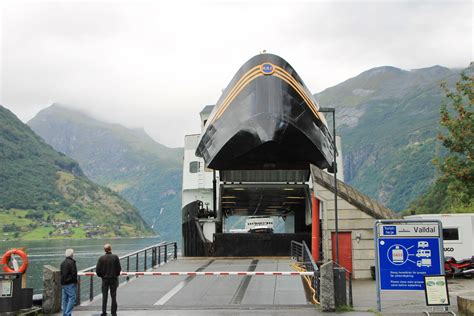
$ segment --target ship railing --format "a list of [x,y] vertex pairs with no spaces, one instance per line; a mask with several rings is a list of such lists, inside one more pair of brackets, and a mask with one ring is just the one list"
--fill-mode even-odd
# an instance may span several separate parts
[[[177,258],[178,251],[176,242],[162,242],[119,257],[123,273],[124,272],[130,272],[147,271],[164,264],[171,260],[176,260]],[[84,301],[92,301],[97,294],[101,294],[101,282],[92,276],[78,276],[78,282],[77,305]],[[91,272],[95,272],[96,266],[92,266],[79,271],[82,273]],[[130,281],[130,277],[128,276],[124,278],[119,278],[119,283],[125,283]]]
[[305,242],[306,241],[299,242],[295,241],[291,241],[291,256],[298,264],[302,268],[307,271],[315,273],[311,279],[311,286],[315,292],[316,299],[319,301],[320,293],[320,274],[319,269],[313,258],[309,249]]

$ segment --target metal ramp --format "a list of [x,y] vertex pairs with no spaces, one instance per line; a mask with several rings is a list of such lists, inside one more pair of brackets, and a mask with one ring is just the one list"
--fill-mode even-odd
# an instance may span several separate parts
[[[179,310],[200,309],[204,310],[223,309],[250,309],[254,310],[277,309],[306,309],[315,310],[314,306],[308,301],[301,277],[295,276],[219,276],[212,275],[200,276],[180,276],[155,276],[133,278],[119,287],[117,295],[119,310]],[[249,271],[291,271],[292,260],[288,258],[257,258],[185,258],[170,262],[163,266],[153,269],[153,271]],[[101,311],[101,298],[99,294],[92,302],[84,302],[76,310]]]

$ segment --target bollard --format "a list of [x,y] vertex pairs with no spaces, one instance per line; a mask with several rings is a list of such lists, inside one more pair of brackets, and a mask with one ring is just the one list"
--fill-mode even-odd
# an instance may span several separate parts
[[45,265],[43,269],[43,296],[42,309],[44,314],[51,314],[58,313],[61,309],[61,294],[60,273],[59,269],[49,265]]
[[334,312],[335,310],[334,275],[333,264],[332,260],[320,266],[320,297],[321,307],[324,312]]
[[334,286],[335,302],[335,306],[336,308],[344,306],[347,306],[346,284],[346,271],[344,268],[340,267],[334,267],[334,272],[333,270],[334,278]]

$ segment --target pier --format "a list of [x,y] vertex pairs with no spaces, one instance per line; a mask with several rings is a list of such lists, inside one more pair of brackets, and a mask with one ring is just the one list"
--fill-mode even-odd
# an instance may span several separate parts
[[[190,257],[178,258],[176,243],[161,243],[121,257],[122,270],[121,283],[116,297],[121,311],[138,311],[221,310],[266,311],[270,310],[281,311],[299,311],[313,313],[315,308],[307,294],[302,276],[313,276],[313,271],[296,271],[292,266],[296,261],[288,257],[257,257],[253,258],[203,257]],[[95,275],[94,267],[80,271],[80,290],[81,304],[74,310],[88,312],[101,311],[100,279]]]
[[[310,263],[306,272],[297,271],[293,265],[298,261],[304,263],[307,259],[304,254],[292,250],[292,257],[183,257],[175,256],[175,243],[162,243],[139,250],[121,257],[123,273],[120,279],[121,283],[117,293],[118,313],[122,315],[140,316],[145,315],[286,315],[323,315],[320,305],[313,305],[303,276],[312,274]],[[101,306],[100,281],[92,268],[80,271],[80,288],[81,304],[75,307],[73,315],[100,315]],[[353,280],[353,291],[354,311],[347,311],[351,316],[372,315],[376,305],[375,296],[375,282],[371,280]],[[408,298],[397,295],[387,295],[384,315],[421,315],[425,308],[423,293],[414,293]],[[456,312],[456,298],[458,294],[474,289],[473,281],[462,279],[450,280],[450,292],[453,308]]]
[[[272,276],[214,275],[214,271],[224,271],[228,272],[239,271],[291,271],[291,259],[271,258],[240,258],[236,259],[206,258],[181,258],[151,270],[158,272],[186,271],[199,272],[208,272],[208,275],[179,275],[141,276],[121,285],[118,291],[117,298],[121,310],[145,309],[150,310],[212,309],[238,309],[242,307],[246,309],[288,308],[307,309],[314,310],[314,306],[308,302],[300,276]],[[100,294],[91,301],[83,302],[78,310],[100,310],[101,302]]]

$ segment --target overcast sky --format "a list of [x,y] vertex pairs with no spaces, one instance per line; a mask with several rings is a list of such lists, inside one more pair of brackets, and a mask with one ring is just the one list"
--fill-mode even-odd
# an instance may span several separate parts
[[18,1],[1,0],[1,62],[0,103],[11,110],[25,123],[40,110],[55,102],[83,110],[99,119],[132,127],[143,127],[156,141],[172,147],[183,146],[183,135],[199,132],[199,112],[206,104],[214,104],[240,66],[262,50],[280,55],[293,66],[314,94],[373,67],[390,65],[405,69],[423,68],[439,64],[451,68],[467,67],[473,59],[473,6],[471,1],[395,1],[332,1],[198,2],[171,1],[167,4],[157,1]]

